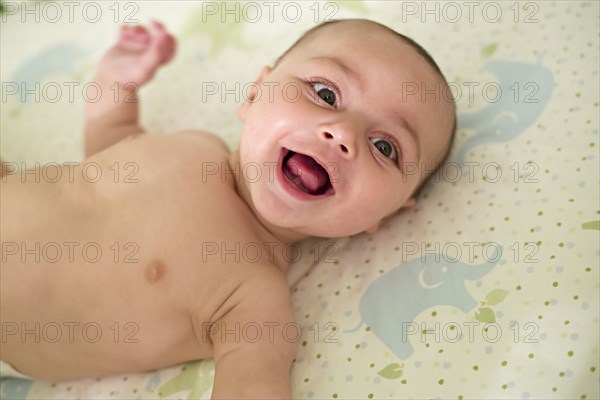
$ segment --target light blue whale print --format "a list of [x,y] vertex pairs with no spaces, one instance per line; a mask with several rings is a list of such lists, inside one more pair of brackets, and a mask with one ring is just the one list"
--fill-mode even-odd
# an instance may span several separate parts
[[453,160],[462,165],[468,152],[475,147],[485,144],[506,142],[512,140],[521,134],[536,121],[547,105],[551,97],[555,84],[552,71],[541,65],[541,56],[537,64],[529,64],[509,61],[493,60],[486,63],[486,69],[493,73],[498,79],[497,86],[501,91],[498,95],[491,98],[493,91],[489,90],[488,105],[475,112],[459,114],[457,124],[459,129],[467,129],[475,132],[460,147]]
[[[67,77],[73,81],[78,69],[78,65],[88,52],[84,49],[74,44],[68,43],[60,43],[44,50],[23,62],[17,70],[12,79],[19,87],[20,97],[21,103],[26,103],[35,98],[33,95],[24,95],[28,89],[30,91],[35,91],[36,85],[44,85],[49,78],[59,76],[63,79]],[[65,86],[61,88],[66,92],[69,89]]]
[[419,314],[431,307],[443,305],[453,306],[466,313],[474,309],[479,304],[466,290],[465,281],[477,280],[488,274],[500,259],[501,247],[496,245],[497,256],[477,265],[471,265],[433,253],[412,260],[393,269],[382,275],[369,286],[362,296],[359,307],[361,318],[360,324],[355,329],[346,332],[353,332],[365,324],[371,327],[371,331],[401,360],[405,360],[412,355],[413,349],[406,337],[407,328]]
[[33,385],[34,381],[27,379],[10,377],[8,378],[0,378],[0,399],[25,399]]

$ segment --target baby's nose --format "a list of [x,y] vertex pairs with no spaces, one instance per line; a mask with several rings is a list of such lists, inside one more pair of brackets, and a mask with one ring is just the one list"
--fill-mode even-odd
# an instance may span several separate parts
[[350,159],[354,157],[356,152],[355,136],[352,132],[342,129],[324,129],[321,133],[323,140],[327,141],[330,145],[334,147],[335,151],[339,152],[343,158]]

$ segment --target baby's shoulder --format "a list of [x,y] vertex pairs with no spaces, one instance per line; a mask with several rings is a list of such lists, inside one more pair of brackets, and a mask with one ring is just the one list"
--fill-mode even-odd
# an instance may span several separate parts
[[201,130],[183,130],[169,135],[179,140],[188,141],[190,145],[194,144],[206,148],[210,148],[211,150],[215,150],[219,153],[229,154],[230,150],[225,141],[213,133]]

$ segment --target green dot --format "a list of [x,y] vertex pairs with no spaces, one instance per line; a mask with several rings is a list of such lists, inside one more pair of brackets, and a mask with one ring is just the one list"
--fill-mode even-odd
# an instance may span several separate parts
[[441,378],[438,382],[439,385],[443,385],[444,384],[444,380],[442,379]]
[[348,362],[351,362],[352,360],[351,356],[350,358],[349,356],[347,359]]
[[586,272],[590,272],[591,270],[591,268],[590,267],[586,267],[585,270]]
[[507,361],[502,361],[501,365],[504,366],[508,365],[507,364]]
[[595,372],[596,371],[596,367],[591,367],[590,370],[591,372]]
[[334,398],[337,398],[338,397],[337,393],[335,393],[331,396]]
[[322,358],[321,357],[321,354],[317,354],[316,357],[318,359]]
[[356,344],[355,347],[357,349],[361,348],[360,347],[360,344]]
[[503,390],[507,389],[507,385],[505,384],[503,384],[502,387]]
[[556,282],[553,282],[552,286],[555,287],[557,287],[559,285],[558,282],[554,281]]
[[574,353],[572,352],[574,351],[570,351],[567,353],[568,357],[572,357]]
[[564,242],[563,244],[562,242],[557,245],[562,248],[563,246],[564,248]]
[[463,396],[461,395],[459,395],[458,398],[458,400],[463,400]]
[[534,354],[533,353],[529,353],[528,357],[530,358],[534,358]]
[[372,399],[373,398],[373,394],[371,392],[368,396],[369,399]]
[[437,313],[438,312],[434,311],[430,314],[435,317],[437,314]]
[[578,300],[579,296],[578,295],[574,295],[573,298],[573,300]]
[[401,384],[406,384],[407,382],[405,379],[401,381]]
[[372,363],[368,366],[371,368],[372,368],[376,365],[373,363]]
[[305,378],[304,381],[305,382],[309,382],[309,378]]
[[560,377],[564,377],[565,373],[561,371],[559,374]]
[[552,389],[553,392],[556,392],[557,390],[556,386],[555,388],[554,386]]
[[471,368],[475,371],[478,371],[479,367],[476,365],[475,365]]
[[539,216],[543,215],[543,211],[538,211],[537,215]]
[[565,320],[564,323],[564,325],[569,325],[570,323],[570,321],[569,320]]
[[547,306],[551,303],[549,301],[545,301],[544,304],[546,306]]

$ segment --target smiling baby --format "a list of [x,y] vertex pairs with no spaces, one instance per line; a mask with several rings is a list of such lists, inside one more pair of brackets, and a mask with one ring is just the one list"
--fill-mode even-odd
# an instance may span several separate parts
[[[289,262],[280,248],[310,236],[334,238],[375,231],[387,218],[415,203],[415,193],[427,178],[408,165],[431,172],[446,158],[455,127],[455,104],[441,96],[406,95],[407,86],[447,88],[445,79],[429,55],[417,43],[377,23],[362,19],[326,22],[309,31],[271,67],[263,67],[238,113],[244,125],[239,149],[231,152],[221,139],[207,132],[189,130],[166,135],[145,135],[138,121],[137,87],[149,81],[157,69],[175,55],[175,41],[161,24],[154,22],[150,30],[140,26],[123,28],[118,42],[100,61],[94,81],[112,95],[87,105],[85,123],[86,161],[61,165],[59,182],[25,180],[9,163],[4,163],[1,187],[1,234],[2,238],[1,301],[2,338],[1,359],[17,371],[35,379],[59,380],[146,371],[204,358],[215,358],[214,398],[290,398],[290,369],[297,345],[281,333],[284,326],[294,322],[286,277]],[[69,326],[69,333],[50,343],[22,332],[37,326]],[[252,263],[220,250],[235,248],[234,244],[252,243],[262,250]],[[270,327],[269,333],[248,342],[232,332],[250,323]],[[44,262],[35,251],[49,243],[55,243],[64,255],[54,262]],[[105,332],[94,343],[80,339],[90,322]],[[241,173],[248,164],[260,168],[260,179],[248,179]],[[110,88],[117,81],[121,101],[115,102]],[[295,87],[298,95],[290,98],[286,85]],[[90,165],[103,174],[90,179]],[[206,243],[218,244],[219,249],[208,252]],[[135,179],[127,184],[127,171]],[[93,255],[103,251],[100,261]]]

